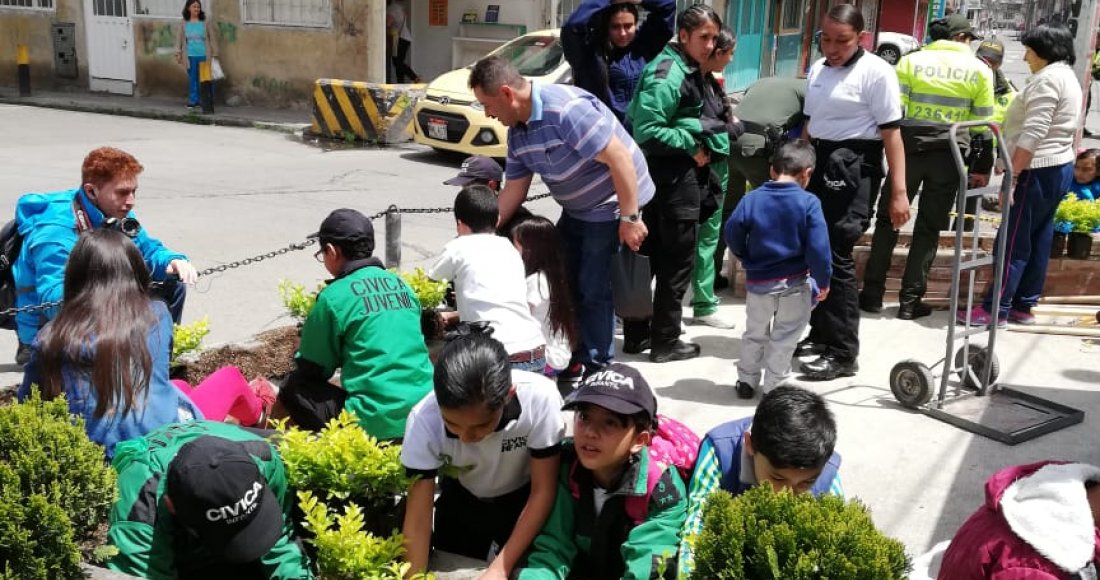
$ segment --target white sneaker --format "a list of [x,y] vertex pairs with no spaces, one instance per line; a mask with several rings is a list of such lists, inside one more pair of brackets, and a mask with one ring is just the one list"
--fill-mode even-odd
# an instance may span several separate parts
[[692,320],[692,324],[697,325],[704,325],[719,329],[734,329],[736,325],[734,322],[724,319],[716,312],[709,315],[701,316],[695,316]]

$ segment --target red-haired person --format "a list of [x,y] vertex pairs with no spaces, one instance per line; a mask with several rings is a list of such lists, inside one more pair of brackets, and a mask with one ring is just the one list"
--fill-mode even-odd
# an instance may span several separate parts
[[[155,289],[154,296],[165,300],[174,322],[179,323],[186,291],[176,280],[189,284],[196,280],[197,272],[185,255],[169,250],[158,240],[151,237],[137,221],[133,212],[142,165],[129,153],[110,147],[101,147],[90,152],[83,161],[80,187],[53,193],[30,193],[22,196],[16,206],[16,219],[23,242],[21,253],[12,268],[17,290],[16,305],[20,307],[61,300],[63,293],[63,281],[66,262],[81,232],[103,227],[118,229],[130,236],[140,251],[153,279],[167,282]],[[22,365],[30,359],[30,346],[41,327],[58,312],[54,309],[17,314],[15,318],[19,340],[16,362]]]

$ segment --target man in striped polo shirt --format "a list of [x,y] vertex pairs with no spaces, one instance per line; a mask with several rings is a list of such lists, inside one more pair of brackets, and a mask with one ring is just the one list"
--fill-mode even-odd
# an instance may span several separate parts
[[534,174],[538,173],[564,211],[558,223],[581,331],[570,368],[588,371],[608,364],[613,357],[614,312],[610,280],[611,261],[621,242],[636,252],[648,233],[641,219],[642,207],[652,199],[655,190],[644,156],[615,116],[598,98],[581,89],[563,85],[542,85],[524,78],[508,60],[492,55],[475,63],[468,83],[487,114],[509,127],[505,185],[499,197],[500,222],[506,224],[526,197]]

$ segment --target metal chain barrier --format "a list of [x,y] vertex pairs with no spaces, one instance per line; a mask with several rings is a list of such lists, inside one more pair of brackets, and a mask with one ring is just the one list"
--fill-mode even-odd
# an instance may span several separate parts
[[[317,238],[309,237],[304,242],[292,243],[282,248],[255,256],[207,268],[197,272],[197,276],[201,277],[254,264],[283,255],[293,251],[303,250],[317,243]],[[400,214],[444,214],[453,212],[453,207],[438,207],[436,208],[389,208],[368,216],[369,220],[373,222],[388,215],[395,210]],[[51,309],[60,306],[63,301],[59,300],[31,305],[0,310],[0,317],[7,317],[22,313],[32,313]],[[544,199],[552,195],[548,192],[527,197],[526,202]],[[153,281],[150,286],[160,286],[165,282]]]

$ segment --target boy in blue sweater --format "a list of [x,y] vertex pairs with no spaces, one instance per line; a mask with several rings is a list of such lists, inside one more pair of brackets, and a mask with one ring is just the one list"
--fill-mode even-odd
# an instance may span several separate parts
[[810,179],[816,159],[813,148],[805,141],[797,140],[782,145],[771,159],[771,180],[745,196],[725,225],[725,239],[730,250],[741,262],[746,272],[747,320],[742,342],[736,388],[739,398],[750,399],[758,387],[766,394],[789,377],[792,357],[798,340],[808,323],[813,306],[827,297],[832,270],[828,230],[818,198],[804,190]]

